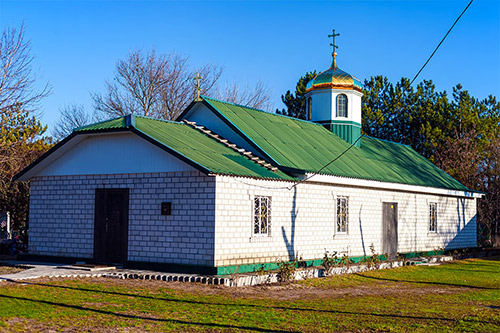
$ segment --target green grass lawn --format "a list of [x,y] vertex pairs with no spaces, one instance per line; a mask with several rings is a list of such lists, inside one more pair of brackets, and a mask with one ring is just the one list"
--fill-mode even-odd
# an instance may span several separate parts
[[260,332],[321,331],[445,331],[500,332],[500,261],[492,259],[488,260],[474,259],[450,263],[439,266],[416,266],[319,279],[312,279],[285,286],[277,285],[235,288],[154,281],[100,279],[51,279],[17,282],[0,282],[0,331],[125,331],[254,331]]

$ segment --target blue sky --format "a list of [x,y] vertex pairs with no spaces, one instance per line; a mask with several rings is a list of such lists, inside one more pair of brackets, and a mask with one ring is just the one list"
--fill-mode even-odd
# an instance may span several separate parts
[[[159,1],[0,1],[0,23],[2,27],[19,26],[24,22],[27,37],[32,41],[32,51],[36,57],[35,66],[43,81],[51,84],[53,93],[42,102],[43,122],[50,126],[59,117],[58,108],[69,103],[83,104],[89,112],[92,106],[89,92],[103,92],[105,80],[113,76],[116,60],[126,57],[130,50],[141,48],[146,50],[156,47],[157,51],[167,53],[174,51],[189,56],[194,66],[215,63],[226,68],[221,82],[235,81],[252,86],[260,79],[272,89],[275,107],[283,108],[280,97],[288,89],[293,90],[299,77],[307,71],[327,69],[331,62],[331,48],[327,36],[334,27],[341,35],[337,38],[339,67],[363,80],[375,75],[385,75],[394,83],[402,77],[413,77],[470,0],[440,1]],[[456,84],[461,83],[474,96],[482,99],[491,94],[500,98],[500,2],[496,0],[475,0],[416,82],[431,78],[439,91],[446,90],[449,94]]]

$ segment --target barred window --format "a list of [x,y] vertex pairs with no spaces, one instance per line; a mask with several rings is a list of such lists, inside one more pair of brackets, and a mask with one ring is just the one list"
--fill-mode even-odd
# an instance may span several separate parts
[[261,196],[256,196],[254,199],[254,235],[266,236],[270,236],[271,218],[271,197]]
[[437,232],[437,203],[430,203],[429,206],[429,231],[432,232]]
[[338,233],[347,233],[348,231],[348,198],[346,197],[337,197],[337,201],[336,218],[337,222],[336,231]]
[[336,104],[336,116],[339,117],[347,117],[348,115],[347,109],[348,105],[348,99],[346,95],[344,94],[339,94],[336,99],[337,103]]

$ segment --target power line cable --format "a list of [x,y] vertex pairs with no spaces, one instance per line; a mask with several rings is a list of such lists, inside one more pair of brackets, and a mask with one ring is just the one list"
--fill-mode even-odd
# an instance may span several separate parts
[[441,45],[447,37],[454,27],[469,7],[472,4],[473,0],[471,0],[464,10],[462,12],[455,21],[448,31],[434,50],[430,56],[415,76],[411,81],[410,84],[411,85],[429,62]]
[[[420,69],[410,82],[408,86],[411,86],[412,84],[420,74],[432,58],[454,27],[473,2],[475,0],[471,0],[465,8],[457,18],[452,25],[445,35],[434,50],[427,60]],[[309,176],[297,182],[293,185],[288,188],[291,189],[308,180],[314,176],[318,174],[327,167],[332,164],[336,161],[346,153],[365,135],[363,134],[358,137],[351,145],[340,154],[332,160],[326,164],[317,171],[313,173]],[[382,113],[375,119],[375,124],[380,120],[383,115]],[[405,88],[403,85],[401,94],[405,93]]]
[[[290,190],[302,183],[310,179],[332,164],[339,159],[349,151],[365,135],[363,134],[358,137],[352,144],[341,153],[318,170],[312,173],[307,177],[294,183],[292,186],[280,187],[272,187],[262,186],[244,183],[245,184],[264,188],[269,189],[286,189]],[[439,48],[463,15],[467,10],[473,2],[475,0],[471,0],[455,21],[424,64],[410,82],[408,86],[411,86],[412,84],[430,61]],[[380,120],[383,115],[382,113],[375,119],[375,124]],[[407,90],[403,85],[401,95]]]

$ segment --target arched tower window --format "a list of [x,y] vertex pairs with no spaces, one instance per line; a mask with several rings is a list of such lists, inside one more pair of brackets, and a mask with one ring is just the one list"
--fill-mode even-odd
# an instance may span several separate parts
[[308,97],[306,101],[306,120],[311,120],[312,116],[312,98],[310,97]]
[[348,99],[346,95],[344,94],[338,94],[336,100],[336,116],[339,117],[347,117],[348,115],[348,111],[347,113],[348,107]]

